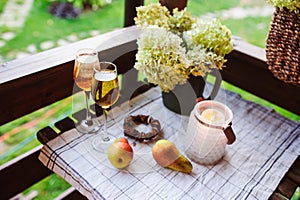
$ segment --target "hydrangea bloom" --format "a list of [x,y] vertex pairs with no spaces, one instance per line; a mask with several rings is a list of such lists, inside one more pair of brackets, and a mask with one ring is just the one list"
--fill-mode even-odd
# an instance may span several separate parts
[[177,84],[181,84],[185,83],[188,75],[185,68],[189,65],[185,56],[185,48],[181,46],[182,40],[180,37],[173,33],[166,30],[166,29],[158,27],[151,26],[146,28],[140,36],[137,42],[138,46],[138,52],[136,55],[136,62],[134,67],[142,72],[147,78],[149,82],[159,85],[162,91],[168,91],[173,89]]
[[168,10],[165,6],[162,6],[158,3],[153,3],[146,6],[141,6],[136,9],[137,11],[137,17],[134,18],[135,22],[136,25],[140,27],[144,28],[148,26],[154,25],[165,28],[177,34],[181,34],[183,32],[187,30],[190,30],[192,26],[195,21],[189,12],[186,11],[186,9],[179,11],[176,7],[173,11],[173,15],[170,14]]
[[159,85],[163,92],[167,92],[171,90],[178,84],[184,84],[190,75],[199,76],[204,76],[214,68],[222,69],[226,61],[224,56],[233,50],[233,45],[231,39],[231,33],[229,29],[223,25],[218,20],[206,21],[196,21],[186,9],[179,11],[174,8],[172,16],[169,12],[166,7],[156,4],[151,4],[137,8],[137,16],[135,19],[136,26],[142,27],[143,31],[137,41],[138,47],[138,52],[136,55],[136,62],[134,67],[142,72],[146,77],[149,82]]
[[191,15],[186,9],[179,11],[178,12],[178,8],[175,8],[173,11],[173,15],[170,16],[170,22],[169,26],[171,31],[175,33],[180,34],[186,31],[190,30],[195,22],[195,20]]
[[[192,75],[197,76],[204,76],[208,73],[209,73],[212,68],[217,68],[217,67],[214,60],[217,59],[214,57],[218,57],[217,55],[211,52],[207,52],[200,46],[195,46],[194,48],[189,50],[187,53],[187,57],[190,62],[188,70]],[[219,56],[221,60],[223,58]]]
[[198,20],[194,27],[189,31],[185,32],[183,36],[187,44],[188,48],[192,48],[196,46],[201,46],[208,51],[214,52],[216,54],[220,56],[224,56],[229,53],[233,50],[233,45],[231,39],[231,32],[226,26],[222,25],[220,21],[216,19],[213,20],[209,21]]
[[269,3],[276,7],[278,7],[282,9],[284,7],[285,7],[290,10],[294,11],[299,12],[300,6],[300,1],[298,0],[265,0]]
[[141,6],[136,8],[137,13],[137,17],[134,18],[135,22],[136,25],[140,27],[145,28],[148,26],[154,25],[165,28],[169,29],[169,20],[170,14],[167,8],[163,6],[162,7],[159,3],[155,3],[147,6]]

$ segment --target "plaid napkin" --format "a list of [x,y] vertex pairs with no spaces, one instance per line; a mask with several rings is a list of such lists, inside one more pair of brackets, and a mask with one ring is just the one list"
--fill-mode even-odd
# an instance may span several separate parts
[[[128,168],[122,170],[114,169],[108,160],[106,153],[101,153],[93,149],[92,140],[100,135],[86,134],[79,134],[75,128],[60,135],[42,147],[39,158],[42,163],[67,181],[89,199],[206,199],[268,199],[275,189],[293,162],[300,153],[300,124],[289,120],[266,108],[244,100],[237,94],[222,90],[216,98],[232,109],[234,115],[233,126],[237,139],[235,143],[226,147],[226,154],[222,160],[215,165],[205,166],[192,162],[193,170],[191,174],[186,174],[163,168],[157,165],[151,155],[151,147],[154,142],[144,143],[136,142],[134,149],[134,159]],[[182,139],[185,134],[188,118],[172,113],[163,106],[159,88],[154,88],[131,101],[114,108],[110,113],[111,117],[108,122],[108,133],[120,138],[123,134],[122,127],[124,118],[129,115],[141,114],[150,115],[160,121],[163,129],[162,137],[171,140],[183,154],[186,147]],[[131,145],[136,141],[130,140]]]

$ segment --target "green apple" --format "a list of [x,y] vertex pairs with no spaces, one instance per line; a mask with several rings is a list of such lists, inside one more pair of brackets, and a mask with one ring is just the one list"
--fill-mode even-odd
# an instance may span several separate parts
[[108,151],[108,158],[112,165],[117,168],[120,169],[127,167],[131,162],[133,158],[133,150],[128,141],[126,138],[118,138],[109,146]]

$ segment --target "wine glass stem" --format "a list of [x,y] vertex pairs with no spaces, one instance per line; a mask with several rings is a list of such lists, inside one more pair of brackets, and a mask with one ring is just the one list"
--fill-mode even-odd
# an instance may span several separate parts
[[91,120],[91,116],[89,108],[89,97],[90,91],[85,91],[86,106],[86,120],[88,124]]
[[105,117],[104,126],[104,130],[102,136],[103,141],[107,142],[107,141],[111,140],[110,139],[107,133],[107,123],[108,111],[105,109],[103,109],[103,113]]

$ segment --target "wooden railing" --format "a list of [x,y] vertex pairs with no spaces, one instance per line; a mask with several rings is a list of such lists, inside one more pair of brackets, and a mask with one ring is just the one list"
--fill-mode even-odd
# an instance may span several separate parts
[[[71,44],[7,63],[0,67],[0,125],[4,124],[39,109],[72,95],[74,92],[78,91],[74,83],[72,75],[75,51],[80,48],[87,47],[93,48],[98,51],[101,60],[107,60],[115,62],[119,67],[119,73],[124,75],[122,79],[122,97],[121,102],[128,100],[134,91],[136,91],[135,95],[146,90],[149,85],[141,88],[141,92],[136,90],[145,83],[137,82],[137,73],[133,68],[137,46],[136,45],[136,40],[140,32],[138,28],[134,26],[121,29]],[[227,66],[221,73],[224,80],[286,109],[296,114],[300,115],[300,87],[283,83],[274,77],[267,67],[264,50],[237,39],[235,48],[233,52],[227,56],[228,61]],[[52,172],[42,165],[38,158],[40,146],[1,166],[0,167],[0,198],[5,199],[9,198],[17,194],[52,173]],[[282,195],[289,197],[294,189],[299,183],[300,160],[299,157],[289,172],[278,187],[271,198],[276,199]],[[69,118],[65,118],[54,125],[62,132],[73,127],[73,123]],[[46,127],[40,131],[39,137],[43,137],[43,133],[48,135],[44,138],[38,138],[42,141],[46,141],[57,135],[50,127]],[[67,193],[67,198],[84,198],[77,191],[70,189]],[[130,7],[137,5],[125,4]],[[128,22],[128,25],[133,22]]]

